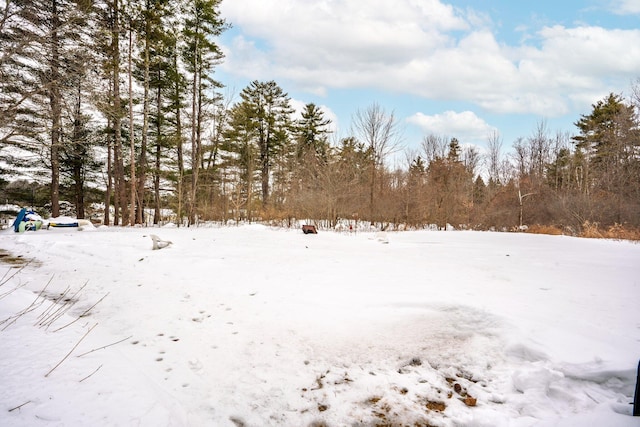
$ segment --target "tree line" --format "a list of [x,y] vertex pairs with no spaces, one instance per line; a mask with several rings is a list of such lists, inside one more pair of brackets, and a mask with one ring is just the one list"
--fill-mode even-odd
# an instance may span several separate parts
[[[416,149],[404,151],[405,165],[389,167],[389,154],[401,152],[401,126],[394,113],[375,103],[354,113],[349,136],[337,139],[331,132],[331,124],[319,106],[308,102],[301,112],[294,112],[288,94],[274,81],[253,81],[234,98],[222,95],[224,89],[213,77],[224,55],[215,40],[230,26],[219,13],[220,0],[23,0],[4,2],[0,24],[0,159],[6,168],[41,176],[49,186],[33,188],[21,201],[34,203],[37,195],[51,203],[51,216],[59,216],[61,199],[73,200],[78,218],[83,218],[91,201],[105,204],[105,224],[130,225],[161,221],[162,209],[171,209],[183,224],[192,225],[201,221],[314,219],[333,225],[343,218],[419,228],[428,224],[482,229],[519,227],[528,224],[542,224],[579,229],[586,223],[640,227],[640,84],[635,84],[628,99],[613,93],[593,105],[591,111],[576,119],[576,134],[550,132],[542,120],[528,137],[517,138],[506,155],[500,134],[489,135],[485,154],[454,137],[426,134]],[[6,195],[18,186],[4,182]]]

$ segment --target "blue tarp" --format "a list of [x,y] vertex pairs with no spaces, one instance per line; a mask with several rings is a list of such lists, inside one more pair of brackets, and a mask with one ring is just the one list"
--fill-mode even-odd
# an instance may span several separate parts
[[27,210],[26,208],[22,208],[18,214],[13,224],[14,230],[16,232],[31,231],[35,231],[41,228],[43,224],[43,222],[40,216],[31,210]]
[[15,233],[20,231],[20,223],[25,219],[27,212],[26,208],[22,208],[18,214],[13,224],[14,229]]

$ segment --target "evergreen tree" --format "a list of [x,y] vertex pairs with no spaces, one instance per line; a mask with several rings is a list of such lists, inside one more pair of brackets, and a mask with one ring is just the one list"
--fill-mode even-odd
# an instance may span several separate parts
[[[5,1],[0,8],[1,17],[0,24],[0,154],[3,147],[10,146],[20,149],[29,149],[21,143],[25,140],[32,141],[36,139],[42,124],[40,120],[41,114],[32,101],[37,97],[42,97],[43,93],[39,73],[40,63],[44,60],[38,46],[41,42],[41,34],[36,31],[38,26],[34,8],[11,1]],[[8,153],[0,159],[11,162],[15,159]],[[28,25],[28,21],[35,21],[35,29],[33,24]]]
[[140,154],[138,158],[136,196],[139,205],[136,222],[141,223],[145,197],[148,162],[147,156],[150,149],[149,136],[153,137],[153,151],[154,161],[152,169],[154,210],[153,223],[158,224],[160,219],[161,207],[160,191],[161,169],[163,154],[169,144],[165,134],[167,106],[167,98],[171,92],[171,77],[173,62],[173,47],[176,43],[168,30],[172,9],[170,0],[146,0],[143,7],[140,24],[138,30],[141,47],[142,59],[139,63],[138,75],[143,87],[143,121]]
[[185,108],[188,88],[188,81],[181,69],[180,62],[180,53],[178,47],[180,33],[175,29],[175,25],[171,25],[168,34],[167,52],[166,54],[169,61],[166,77],[167,89],[167,102],[165,116],[165,120],[171,124],[171,129],[167,135],[170,148],[175,151],[175,157],[172,165],[174,169],[177,169],[177,175],[175,178],[177,194],[174,196],[177,200],[176,213],[179,220],[179,225],[182,221],[184,201],[184,184],[185,170],[183,146],[184,144],[182,110]]
[[634,106],[626,104],[621,96],[610,93],[606,98],[594,104],[591,114],[581,116],[575,124],[581,133],[573,138],[577,148],[585,155],[584,166],[585,190],[587,194],[600,193],[597,200],[591,200],[600,203],[607,200],[606,204],[601,204],[599,209],[601,221],[609,224],[627,222],[638,223],[637,210],[640,206],[640,191],[638,181],[640,174],[640,161],[637,154],[640,147],[640,136],[639,125]]
[[[0,69],[3,75],[1,107],[6,116],[2,120],[6,120],[3,138],[4,142],[15,141],[14,137],[21,133],[31,140],[21,147],[32,151],[48,153],[44,162],[49,166],[51,208],[53,217],[59,215],[61,153],[63,149],[63,140],[65,93],[69,91],[69,82],[74,80],[72,76],[84,71],[77,69],[77,61],[72,60],[74,53],[83,43],[82,35],[91,9],[89,3],[69,0],[25,0],[13,5],[7,1],[4,6],[5,17],[2,22],[2,47],[8,50],[3,51]],[[28,131],[24,128],[28,123],[33,127]]]
[[87,192],[86,183],[90,182],[94,185],[98,183],[99,169],[102,165],[96,158],[95,149],[98,143],[95,126],[91,121],[92,116],[86,113],[91,107],[91,97],[94,92],[95,79],[88,72],[94,68],[95,58],[88,48],[77,51],[71,59],[75,72],[69,75],[68,84],[64,94],[66,108],[64,109],[65,117],[60,155],[61,159],[61,177],[68,182],[71,188],[69,192],[75,203],[77,218],[85,218],[85,193]]
[[410,224],[418,225],[422,219],[424,207],[423,205],[424,197],[424,190],[426,174],[426,166],[421,156],[418,156],[414,158],[409,167],[406,184],[407,190],[407,194],[405,206],[404,220]]
[[207,93],[207,88],[221,86],[211,78],[213,69],[223,57],[221,50],[214,40],[218,36],[228,27],[225,20],[221,18],[218,8],[222,0],[186,0],[184,11],[183,36],[184,41],[183,60],[187,70],[191,75],[191,138],[191,185],[189,215],[189,224],[195,223],[197,196],[198,174],[202,158],[202,135],[205,118],[205,106],[211,100]]
[[235,190],[229,195],[235,214],[235,219],[239,221],[241,210],[246,211],[246,219],[252,220],[253,204],[253,188],[255,177],[255,172],[258,168],[257,159],[257,149],[255,142],[257,135],[257,128],[252,118],[253,113],[247,103],[241,102],[233,106],[229,114],[230,119],[224,135],[223,150],[230,155],[223,156],[224,165],[234,172],[236,177]]
[[297,121],[295,129],[297,144],[297,156],[300,160],[306,153],[311,152],[318,158],[324,161],[327,160],[329,145],[327,136],[331,132],[328,127],[331,123],[331,119],[326,119],[321,109],[313,103],[307,103],[302,114],[302,118]]
[[247,126],[254,134],[254,142],[258,150],[262,201],[262,205],[265,209],[269,204],[271,171],[277,157],[288,144],[291,125],[291,118],[292,110],[288,95],[274,81],[262,82],[254,81],[240,93],[242,106],[237,112],[245,115],[244,119],[248,122]]
[[427,168],[427,173],[429,201],[428,219],[434,222],[444,229],[449,224],[457,225],[468,223],[473,194],[473,175],[460,159],[460,144],[456,138],[452,137],[446,157],[438,157],[431,161]]

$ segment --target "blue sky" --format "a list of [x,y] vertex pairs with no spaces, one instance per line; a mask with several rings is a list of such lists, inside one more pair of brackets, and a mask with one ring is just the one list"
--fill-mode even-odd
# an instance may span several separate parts
[[354,113],[376,103],[395,116],[404,130],[404,147],[417,150],[423,137],[429,134],[458,138],[462,143],[485,147],[488,136],[497,132],[503,142],[503,150],[508,151],[517,137],[530,137],[542,121],[549,133],[575,132],[574,122],[583,114],[588,114],[593,104],[611,92],[627,95],[634,81],[640,77],[640,0],[565,0],[526,2],[507,0],[483,1],[459,0],[223,0],[220,13],[234,26],[219,39],[226,55],[225,62],[216,69],[216,77],[226,85],[229,93],[237,95],[251,80],[275,80],[289,95],[296,107],[311,102],[321,106],[334,123],[337,137],[349,136]]

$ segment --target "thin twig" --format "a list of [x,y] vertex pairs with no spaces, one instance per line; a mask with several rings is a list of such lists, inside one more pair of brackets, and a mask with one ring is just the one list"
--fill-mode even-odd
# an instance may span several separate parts
[[[17,290],[25,286],[26,286],[27,283],[26,282],[22,284],[19,284],[14,288],[7,292],[3,294],[0,294],[0,299],[2,299],[7,296],[11,294]],[[1,287],[3,285],[1,284],[0,284]]]
[[8,269],[0,280],[0,286],[4,285],[5,284],[22,271],[28,264],[28,263],[15,270],[8,278],[7,276],[10,271],[12,271],[12,269]]
[[[8,278],[7,276],[11,270],[7,270],[4,274],[2,278],[0,280],[0,287],[11,281],[15,276],[23,270],[25,266],[23,266],[19,268],[19,269],[15,271]],[[0,299],[10,294],[20,287],[21,287],[27,284],[20,285],[14,289],[0,296]]]
[[46,330],[48,330],[50,326],[52,326],[57,320],[63,316],[76,304],[77,300],[74,300],[72,296],[65,299],[64,303],[45,321],[41,323],[42,326],[46,325]]
[[65,302],[56,312],[51,319],[47,322],[42,322],[47,324],[46,329],[53,325],[56,321],[70,310],[77,302],[76,296],[88,285],[88,280],[84,285],[77,290],[74,294],[67,298],[65,298]]
[[85,377],[80,380],[79,382],[82,382],[90,377],[96,373],[103,365],[100,365],[99,367],[95,369],[92,373]]
[[103,296],[103,297],[77,317],[76,319],[61,327],[52,332],[56,332],[69,326],[76,322],[87,315],[90,311],[109,295],[109,293],[108,293]]
[[48,309],[46,310],[38,316],[37,320],[41,322],[41,320],[47,318],[50,314],[50,313],[54,308],[58,306],[58,301],[60,301],[68,292],[70,288],[68,286],[65,291],[57,298],[51,299],[51,303]]
[[8,410],[8,412],[11,412],[15,410],[19,409],[24,406],[32,402],[30,401],[28,401],[20,405],[15,407]]
[[46,375],[45,373],[45,377],[47,377],[59,366],[66,360],[77,347],[86,337],[97,325],[97,323],[96,322],[83,336],[74,346],[61,361],[56,364]]
[[9,328],[12,324],[16,323],[19,318],[28,313],[40,307],[44,301],[45,300],[42,300],[36,305],[31,306],[19,312],[0,322],[0,325],[2,325],[8,322],[9,322],[7,325],[2,328],[2,332],[3,331]]
[[84,317],[96,306],[109,295],[109,292],[106,294],[99,300],[93,305],[83,312],[79,317],[79,318]]
[[37,308],[45,302],[43,298],[37,306],[36,304],[52,281],[54,276],[52,276],[49,280],[45,286],[38,294],[31,304],[26,308],[12,316],[0,322],[0,326],[1,325],[9,321],[12,321],[2,329],[3,331],[16,322],[19,318],[25,314],[30,312]]
[[102,347],[96,348],[92,350],[86,352],[76,356],[78,358],[96,351],[104,349],[111,346],[116,345],[133,337],[131,336],[130,336],[116,342],[106,345]]
[[[4,285],[7,281],[11,279],[11,277],[9,277],[6,281],[5,279],[9,273],[14,269],[7,269],[0,280],[0,286]],[[17,274],[17,270],[14,274],[14,275]],[[19,271],[23,268],[21,267],[18,271]]]

